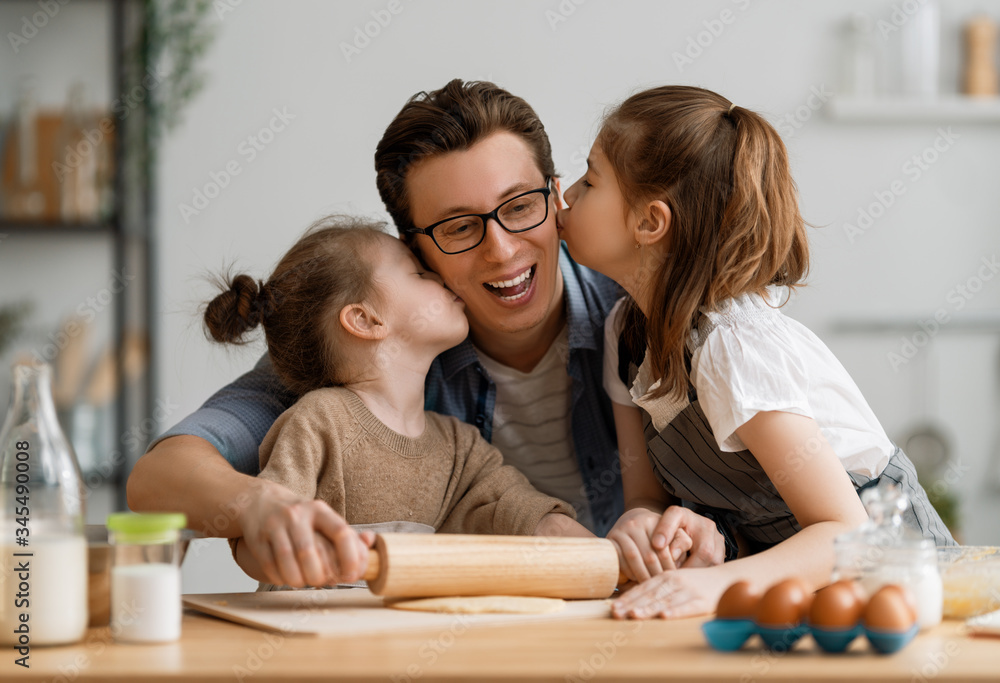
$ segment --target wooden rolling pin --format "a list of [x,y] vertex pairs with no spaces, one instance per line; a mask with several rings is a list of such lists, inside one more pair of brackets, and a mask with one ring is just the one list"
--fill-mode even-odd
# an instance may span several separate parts
[[386,533],[377,535],[375,547],[369,551],[368,566],[364,577],[373,593],[389,597],[413,597],[507,595],[564,598],[608,598],[624,578],[620,576],[618,556],[612,543],[606,539],[553,537]]

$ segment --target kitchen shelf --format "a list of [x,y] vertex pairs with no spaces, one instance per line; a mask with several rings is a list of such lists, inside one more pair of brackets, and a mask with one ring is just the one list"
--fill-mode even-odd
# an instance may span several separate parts
[[26,235],[55,234],[62,236],[77,234],[103,234],[114,235],[117,230],[117,222],[112,220],[95,222],[68,222],[45,220],[40,221],[0,219],[0,234],[22,234]]
[[[0,237],[11,236],[0,244],[5,259],[17,259],[20,249],[41,249],[44,243],[63,239],[75,247],[78,236],[106,249],[112,273],[129,274],[129,286],[115,291],[110,304],[100,303],[102,309],[87,308],[93,316],[107,306],[110,316],[110,338],[107,342],[115,365],[113,398],[95,411],[108,410],[111,418],[97,422],[98,438],[84,432],[83,438],[94,439],[102,459],[93,470],[83,472],[89,494],[100,490],[102,502],[93,507],[93,498],[88,501],[88,515],[97,512],[89,521],[100,522],[108,511],[127,509],[124,483],[131,467],[142,453],[145,443],[129,434],[146,434],[147,429],[136,427],[151,422],[157,390],[156,364],[157,348],[155,234],[152,224],[154,179],[148,163],[152,142],[148,123],[152,98],[145,97],[123,118],[115,117],[113,203],[98,220],[64,222],[57,219],[0,218]],[[153,4],[145,0],[102,0],[82,5],[80,11],[99,11],[108,16],[111,43],[110,62],[112,101],[119,101],[141,83],[148,61],[146,23]],[[127,362],[129,340],[137,335],[148,340],[144,372],[131,377]],[[52,248],[51,270],[30,274],[49,283],[59,283],[59,259],[66,253]],[[40,62],[38,79],[59,78],[54,61],[47,68]],[[103,278],[104,258],[99,264],[83,262],[82,268]],[[91,37],[77,30],[80,47]],[[61,286],[76,300],[72,282]],[[52,286],[50,296],[60,296],[56,286]],[[87,254],[98,253],[88,245]]]
[[1000,123],[1000,97],[988,98],[975,98],[955,95],[933,99],[919,99],[896,97],[868,98],[833,97],[827,108],[829,116],[835,120],[843,122],[874,123],[954,123],[959,122],[982,123]]
[[[923,330],[922,323],[926,323],[929,327],[934,319],[934,312],[921,317],[887,316],[843,319],[835,321],[831,327],[832,332],[840,334],[898,334]],[[994,312],[951,313],[946,323],[939,323],[939,332],[1000,334],[1000,313]]]

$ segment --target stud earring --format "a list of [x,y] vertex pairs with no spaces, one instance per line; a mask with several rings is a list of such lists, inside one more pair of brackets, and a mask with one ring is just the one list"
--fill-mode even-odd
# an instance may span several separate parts
[[636,241],[635,247],[636,249],[640,249],[641,248],[641,244],[637,242]]

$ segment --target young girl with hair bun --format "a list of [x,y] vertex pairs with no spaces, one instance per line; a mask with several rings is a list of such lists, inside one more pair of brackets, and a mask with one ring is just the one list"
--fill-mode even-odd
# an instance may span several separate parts
[[[331,216],[316,223],[285,255],[265,283],[243,274],[232,277],[207,307],[203,318],[212,339],[225,343],[243,343],[248,332],[262,325],[270,359],[285,387],[299,399],[276,420],[259,448],[261,478],[280,483],[312,504],[316,527],[332,542],[318,564],[308,562],[291,586],[318,586],[358,580],[363,574],[373,535],[369,529],[359,535],[350,525],[398,531],[565,535],[592,535],[575,521],[571,505],[540,493],[470,426],[454,418],[424,411],[424,384],[429,365],[438,354],[462,341],[469,332],[462,301],[423,268],[403,242],[381,231],[381,225]],[[292,559],[297,540],[280,536],[285,526],[276,523],[268,532],[274,556],[259,561],[236,539],[232,541],[234,557],[247,574],[261,581],[281,585],[280,575],[296,577]]]
[[[742,578],[761,590],[783,578],[800,575],[816,588],[828,583],[833,564],[833,539],[867,519],[858,491],[885,481],[900,486],[913,503],[906,520],[938,545],[955,543],[927,498],[907,457],[890,441],[853,380],[821,340],[779,310],[808,270],[808,242],[784,145],[776,131],[762,117],[702,88],[669,85],[634,94],[610,112],[590,152],[587,172],[565,195],[569,207],[560,211],[557,223],[574,259],[615,279],[629,294],[611,313],[606,326],[605,386],[613,400],[627,509],[609,535],[619,546],[626,573],[642,583],[614,603],[616,617],[681,616],[711,612],[724,588]],[[672,535],[675,520],[663,509],[679,501],[720,522],[732,537],[732,561],[716,567],[664,571],[655,554]]]

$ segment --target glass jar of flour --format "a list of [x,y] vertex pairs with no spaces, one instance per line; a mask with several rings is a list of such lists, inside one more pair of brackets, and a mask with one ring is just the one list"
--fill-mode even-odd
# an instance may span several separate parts
[[116,513],[108,517],[107,524],[112,551],[110,630],[115,640],[122,642],[147,643],[167,642],[179,639],[181,630],[181,614],[180,533],[187,523],[185,515],[177,513]]

